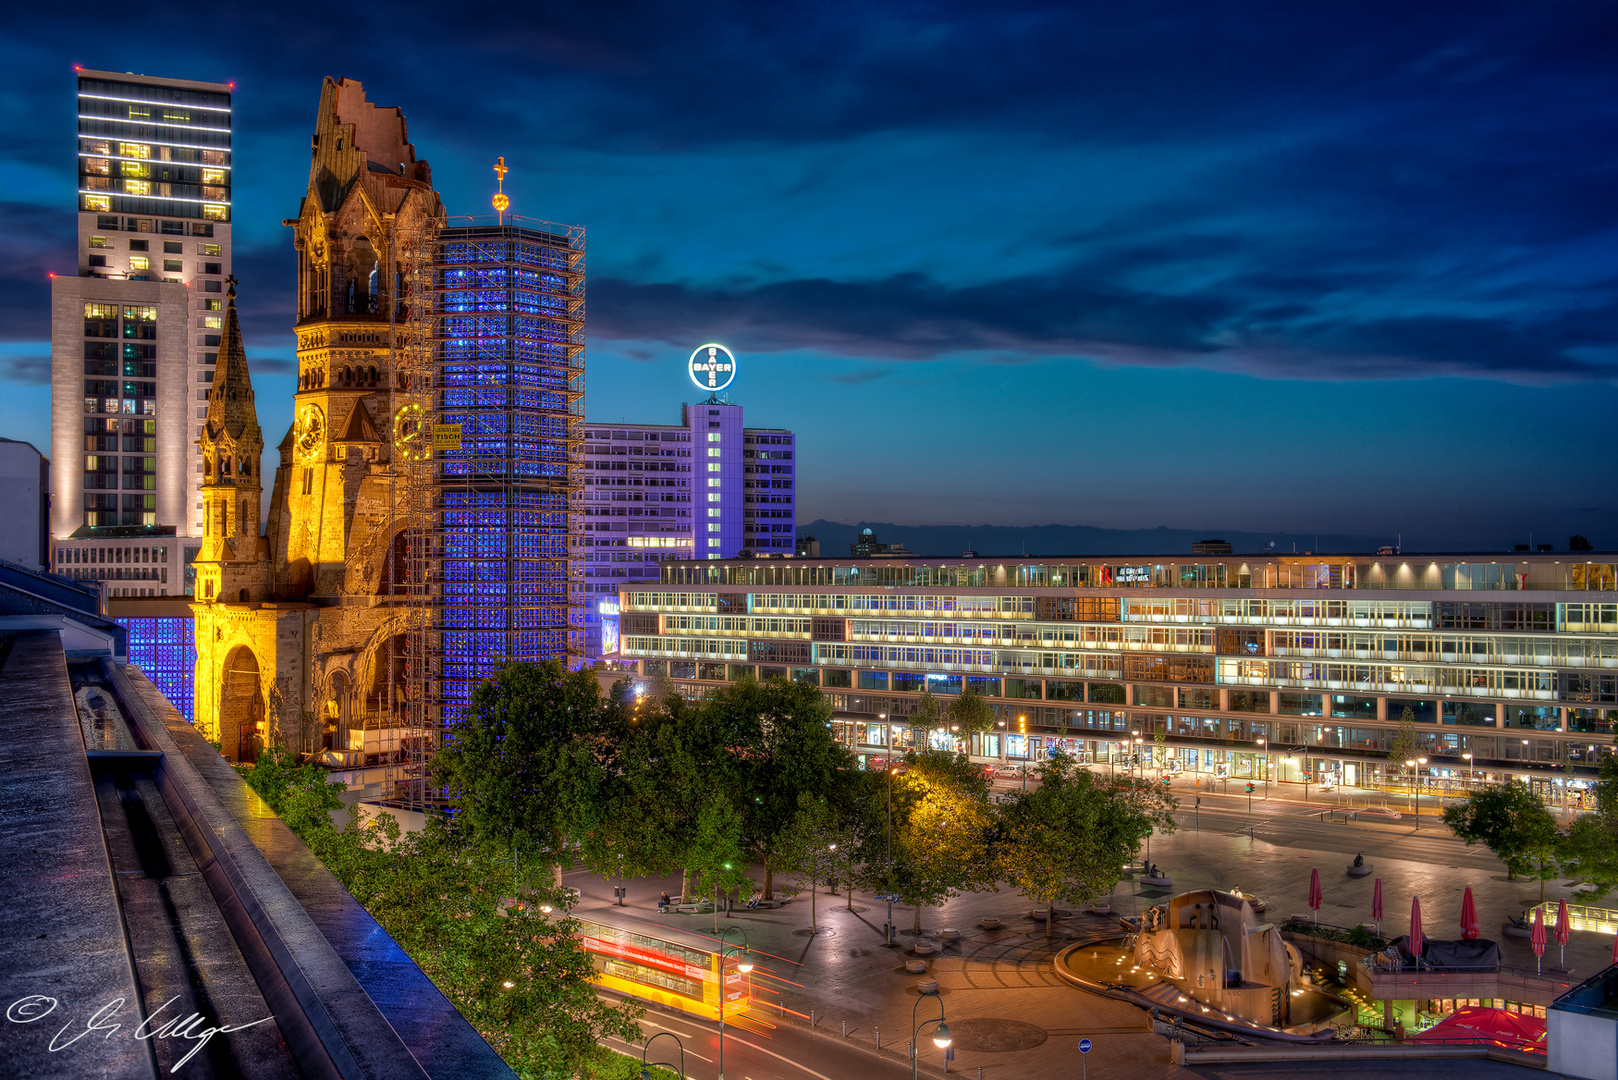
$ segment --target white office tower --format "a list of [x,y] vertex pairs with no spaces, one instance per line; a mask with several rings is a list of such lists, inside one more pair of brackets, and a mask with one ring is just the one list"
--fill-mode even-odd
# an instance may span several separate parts
[[189,567],[201,533],[201,457],[196,443],[218,354],[226,281],[231,272],[231,85],[82,70],[78,72],[78,274],[52,281],[52,564],[57,573],[105,583],[108,596],[177,596],[190,593]]

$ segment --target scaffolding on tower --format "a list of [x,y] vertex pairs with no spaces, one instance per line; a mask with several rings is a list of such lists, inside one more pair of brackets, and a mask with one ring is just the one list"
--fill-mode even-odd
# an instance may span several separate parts
[[442,510],[442,701],[448,716],[468,707],[475,686],[506,662],[556,660],[572,665],[583,659],[583,639],[572,605],[583,574],[572,554],[583,532],[583,404],[585,365],[585,238],[583,228],[502,214],[450,219],[440,236],[438,285],[442,316],[439,350],[441,423],[459,432],[459,443],[439,460],[439,493]]
[[393,430],[387,433],[393,448],[389,504],[392,521],[385,535],[394,539],[386,556],[393,583],[386,661],[391,668],[389,685],[403,687],[402,697],[391,704],[399,740],[388,769],[385,787],[388,797],[405,806],[422,810],[431,800],[427,766],[441,741],[445,717],[441,683],[442,529],[435,436],[442,430],[438,370],[442,303],[436,267],[442,221],[424,214],[396,221],[392,236],[400,295],[390,307],[392,354],[389,413]]

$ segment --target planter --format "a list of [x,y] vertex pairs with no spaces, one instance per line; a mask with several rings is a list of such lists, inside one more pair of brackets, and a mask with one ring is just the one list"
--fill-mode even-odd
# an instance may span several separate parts
[[926,972],[927,968],[927,963],[923,960],[909,960],[904,964],[907,971],[914,974],[921,974]]
[[934,953],[935,947],[931,941],[918,941],[913,948],[913,952],[919,956],[927,956]]
[[1171,887],[1173,884],[1172,878],[1165,876],[1158,877],[1142,877],[1138,880],[1143,884],[1167,887]]
[[1001,925],[1001,919],[989,917],[981,920],[980,924],[984,929],[989,930],[998,929]]
[[953,941],[959,939],[960,935],[960,931],[955,928],[943,928],[940,933],[941,938],[946,941]]
[[1373,872],[1373,867],[1368,864],[1357,866],[1349,865],[1346,871],[1349,876],[1359,877],[1368,875]]
[[922,993],[936,993],[939,988],[939,982],[935,979],[919,981],[917,987],[918,991]]
[[1514,937],[1526,939],[1532,937],[1532,931],[1531,927],[1521,927],[1511,923],[1502,923],[1502,934],[1509,937]]
[[1102,904],[1092,906],[1089,910],[1094,914],[1099,915],[1106,915],[1111,913],[1110,905]]

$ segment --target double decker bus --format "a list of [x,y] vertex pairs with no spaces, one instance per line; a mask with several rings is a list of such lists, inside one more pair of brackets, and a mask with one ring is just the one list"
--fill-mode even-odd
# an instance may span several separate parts
[[719,1018],[721,989],[726,1017],[749,1005],[751,994],[747,978],[738,968],[741,957],[735,948],[727,949],[721,965],[720,944],[717,940],[677,929],[641,924],[628,920],[606,922],[611,916],[599,911],[578,917],[583,946],[590,956],[595,970],[594,984],[710,1019]]

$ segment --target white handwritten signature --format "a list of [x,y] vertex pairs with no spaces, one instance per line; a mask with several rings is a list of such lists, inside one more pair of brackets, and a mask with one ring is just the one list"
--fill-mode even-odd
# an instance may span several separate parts
[[[197,1013],[171,1019],[156,1027],[152,1027],[162,1013],[179,998],[177,994],[154,1010],[133,1032],[136,1040],[161,1039],[188,1039],[197,1043],[169,1069],[171,1074],[176,1072],[205,1047],[214,1035],[242,1030],[270,1021],[273,1017],[236,1025],[207,1026],[205,1017]],[[125,1005],[125,998],[117,996],[92,1014],[77,1033],[62,1041],[76,1022],[69,1020],[53,1037],[48,1049],[52,1053],[67,1049],[86,1036],[101,1032],[105,1041],[124,1026],[112,1020]],[[27,995],[13,1002],[6,1011],[6,1020],[18,1024],[29,1024],[45,1018],[57,1009],[58,999],[42,995]]]

